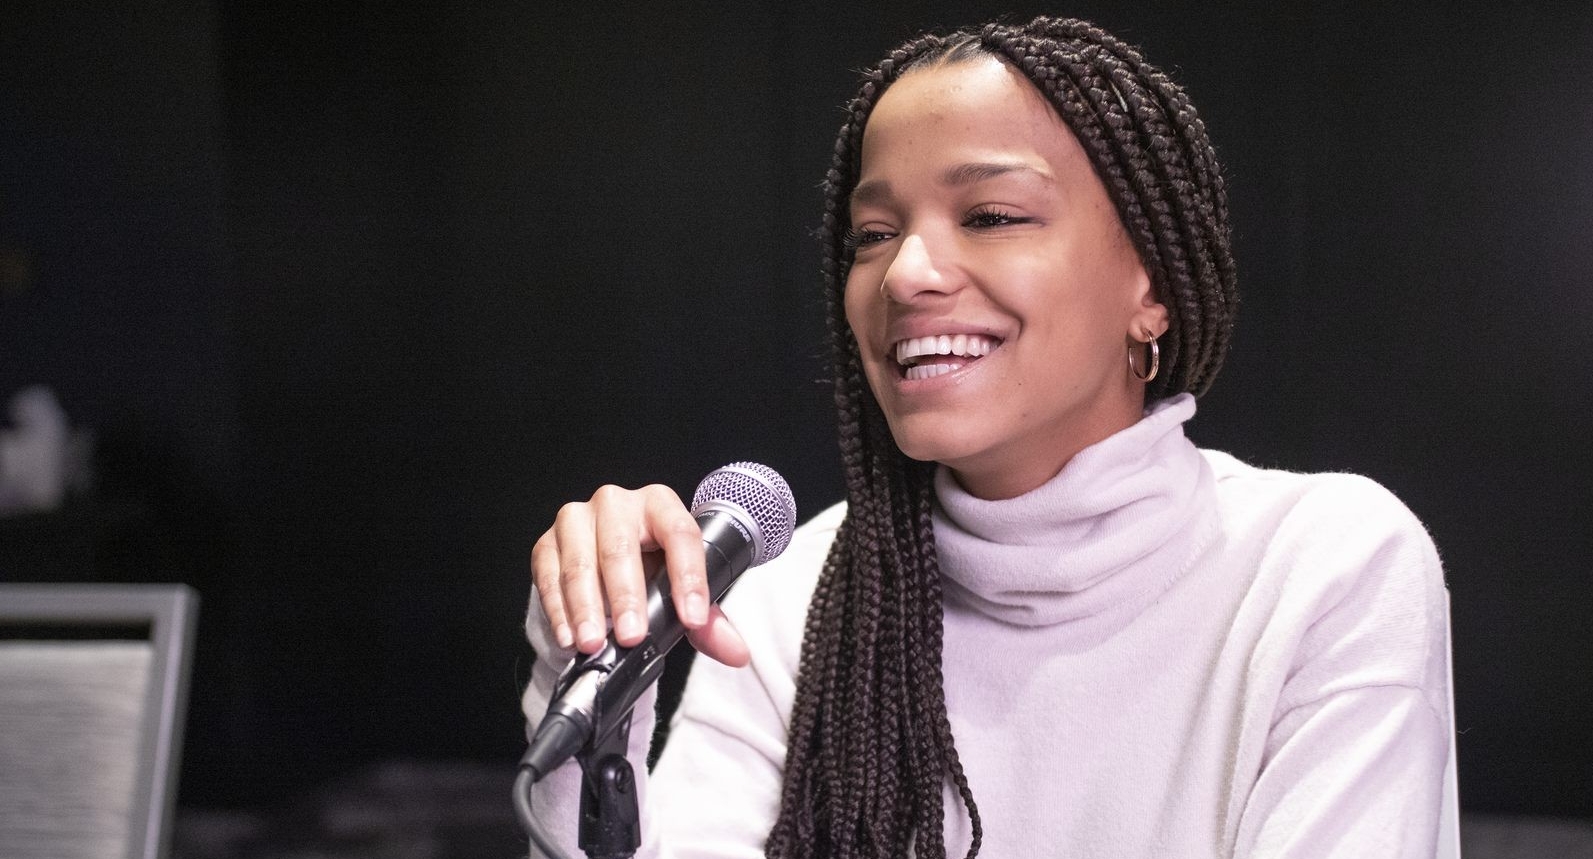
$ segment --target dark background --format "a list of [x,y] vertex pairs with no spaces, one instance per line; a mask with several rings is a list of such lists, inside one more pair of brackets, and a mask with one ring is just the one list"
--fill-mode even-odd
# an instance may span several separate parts
[[[807,516],[840,497],[823,357],[816,242],[818,183],[856,71],[920,27],[1033,15],[1036,4],[739,3],[697,7],[488,1],[469,4],[183,2],[141,4],[9,2],[0,33],[0,399],[31,382],[53,385],[71,416],[99,437],[99,490],[56,515],[0,521],[0,577],[187,581],[204,595],[181,802],[204,808],[270,802],[371,762],[399,757],[499,761],[508,771],[523,745],[517,698],[530,656],[520,637],[529,544],[561,504],[604,482],[665,482],[686,493],[704,472],[734,458],[762,459],[788,475]],[[1335,4],[1076,3],[1045,8],[1092,18],[1137,44],[1193,92],[1228,168],[1244,303],[1233,356],[1190,430],[1197,441],[1272,467],[1363,472],[1390,486],[1427,522],[1446,560],[1452,598],[1461,790],[1467,811],[1593,816],[1593,625],[1587,622],[1593,530],[1593,356],[1586,330],[1593,299],[1593,5],[1555,3],[1369,10]]]

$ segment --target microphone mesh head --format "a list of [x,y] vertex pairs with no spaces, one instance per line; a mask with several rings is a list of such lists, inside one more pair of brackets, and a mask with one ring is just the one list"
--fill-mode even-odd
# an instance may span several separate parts
[[759,565],[779,555],[789,543],[794,529],[796,512],[794,498],[788,484],[776,471],[762,464],[750,462],[735,462],[713,471],[700,482],[693,496],[691,508],[694,513],[709,502],[718,502],[717,506],[729,504],[747,513],[743,523],[753,530],[758,551],[751,565]]

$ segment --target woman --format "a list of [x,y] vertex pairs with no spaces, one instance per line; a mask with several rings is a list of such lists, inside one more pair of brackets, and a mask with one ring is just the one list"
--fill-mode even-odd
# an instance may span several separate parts
[[[728,856],[1432,856],[1449,731],[1443,582],[1436,554],[1422,527],[1390,494],[1363,478],[1264,471],[1189,444],[1181,428],[1223,361],[1235,298],[1223,182],[1202,124],[1180,89],[1123,43],[1083,21],[1044,19],[910,41],[863,78],[828,174],[825,225],[840,434],[849,497],[799,530],[785,556],[746,578],[726,602],[740,635],[702,597],[702,550],[691,519],[668,489],[601,490],[587,503],[567,506],[532,551],[540,607],[527,626],[537,652],[602,644],[605,599],[621,644],[641,638],[642,550],[661,550],[695,646],[724,665],[699,659],[645,799],[647,850],[659,855]],[[573,822],[577,774],[569,767],[543,783],[537,798],[547,820]],[[525,702],[533,724],[545,708],[560,657],[541,661]]]

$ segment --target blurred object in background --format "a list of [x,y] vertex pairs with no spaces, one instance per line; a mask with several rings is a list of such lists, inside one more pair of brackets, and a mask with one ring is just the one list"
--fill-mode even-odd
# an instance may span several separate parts
[[9,402],[10,429],[0,429],[0,515],[28,512],[47,512],[59,508],[69,493],[87,492],[91,485],[92,435],[86,430],[74,431],[54,392],[48,386],[35,385],[22,388]]

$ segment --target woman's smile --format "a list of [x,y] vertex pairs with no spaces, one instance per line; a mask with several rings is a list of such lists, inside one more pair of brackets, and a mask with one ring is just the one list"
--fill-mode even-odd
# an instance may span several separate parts
[[902,370],[903,378],[912,381],[925,380],[959,370],[983,358],[999,346],[1000,341],[981,335],[955,334],[942,334],[917,337],[899,341],[894,348],[895,360]]

